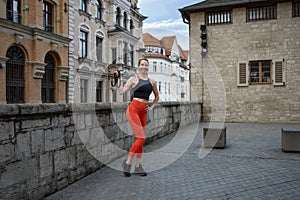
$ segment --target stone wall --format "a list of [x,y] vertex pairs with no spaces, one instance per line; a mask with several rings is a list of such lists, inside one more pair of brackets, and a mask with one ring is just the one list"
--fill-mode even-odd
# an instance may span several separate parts
[[[225,121],[230,122],[300,122],[300,56],[300,22],[299,17],[292,17],[292,2],[277,3],[277,19],[251,22],[246,22],[246,7],[234,8],[232,11],[232,23],[220,25],[207,26],[208,50],[206,56],[201,56],[200,36],[201,34],[200,25],[205,24],[205,17],[203,12],[196,12],[191,14],[190,21],[190,56],[192,69],[191,74],[191,86],[194,91],[192,94],[192,101],[198,100],[203,102],[203,115],[205,122],[213,119],[212,114],[216,114],[215,119],[223,118],[219,113],[225,114]],[[258,60],[283,61],[285,72],[286,81],[284,85],[280,86],[276,86],[271,83],[267,84],[251,84],[242,87],[237,84],[238,70],[239,63],[246,63]],[[203,75],[205,81],[201,81]]]
[[[105,165],[126,154],[133,141],[133,137],[126,119],[125,112],[128,104],[114,104],[107,103],[103,104],[50,104],[18,105],[0,105],[0,199],[39,199],[63,188],[100,168]],[[147,129],[147,143],[177,130],[181,127],[200,120],[201,107],[200,103],[188,103],[168,102],[157,105],[150,115],[152,120]]]

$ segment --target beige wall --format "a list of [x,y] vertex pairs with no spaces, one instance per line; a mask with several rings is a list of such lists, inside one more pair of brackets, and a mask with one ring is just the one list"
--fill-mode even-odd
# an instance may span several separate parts
[[[208,54],[202,58],[201,53],[200,25],[204,23],[204,13],[198,13],[191,14],[190,29],[190,46],[192,69],[191,81],[192,87],[192,100],[203,100],[204,104],[203,110],[205,121],[210,119],[219,121],[224,119],[220,114],[225,113],[225,120],[229,122],[233,121],[236,122],[251,121],[260,122],[300,122],[300,116],[300,17],[292,18],[292,6],[291,2],[277,4],[277,19],[264,21],[252,22],[246,23],[246,8],[239,8],[233,9],[233,23],[226,25],[207,26],[208,40]],[[262,85],[251,85],[244,87],[237,86],[237,67],[239,62],[248,62],[253,60],[265,60],[280,61],[284,60],[286,83],[284,86]],[[202,73],[205,78],[206,87],[202,89]],[[222,104],[223,100],[222,93],[224,93],[226,103]]]
[[[25,74],[24,103],[42,103],[41,92],[41,83],[42,77],[36,77],[33,75],[37,67],[41,67],[44,62],[45,55],[50,52],[54,55],[56,62],[55,90],[55,103],[62,103],[66,101],[65,83],[66,85],[65,77],[60,76],[62,71],[68,71],[68,47],[69,43],[68,34],[68,13],[64,12],[64,1],[62,0],[53,1],[56,5],[54,13],[54,32],[50,33],[43,31],[43,1],[28,1],[22,2],[22,7],[21,11],[22,19],[20,24],[6,20],[6,9],[6,3],[1,1],[1,7],[0,24],[1,29],[0,32],[0,58],[2,64],[6,64],[6,53],[9,47],[16,45],[20,47],[24,51],[25,57],[25,61],[24,72]],[[0,77],[4,77],[0,79],[0,103],[6,103],[6,67],[0,67]]]

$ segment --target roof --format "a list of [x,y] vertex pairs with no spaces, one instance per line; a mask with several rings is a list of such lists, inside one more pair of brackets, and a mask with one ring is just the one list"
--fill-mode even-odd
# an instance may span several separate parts
[[225,9],[230,9],[238,7],[242,7],[253,4],[263,4],[261,3],[272,4],[282,2],[288,2],[292,0],[271,0],[273,1],[265,0],[205,0],[207,1],[202,1],[198,3],[184,7],[185,8],[178,9],[181,13],[183,20],[185,23],[189,23],[190,19],[190,13],[197,12],[202,12],[217,11],[221,11]]
[[149,58],[157,58],[170,59],[168,57],[161,54],[160,54],[146,53],[146,57]]
[[176,38],[176,36],[165,36],[167,37],[163,37],[161,40],[163,47],[167,50],[171,50],[173,45]]
[[178,45],[180,53],[180,59],[183,60],[188,60],[188,55],[189,51],[187,50],[183,50],[181,46],[179,45]]
[[144,33],[143,36],[143,41],[145,46],[161,47],[162,46],[161,41],[156,38],[150,34],[148,33]]

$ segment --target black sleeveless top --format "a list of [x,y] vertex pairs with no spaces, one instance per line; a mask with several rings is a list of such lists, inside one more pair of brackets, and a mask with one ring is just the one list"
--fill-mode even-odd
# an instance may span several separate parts
[[139,98],[149,100],[149,97],[153,89],[151,82],[150,83],[149,79],[146,80],[140,79],[138,76],[139,80],[139,81],[136,86],[132,89],[133,91],[133,99],[134,97]]

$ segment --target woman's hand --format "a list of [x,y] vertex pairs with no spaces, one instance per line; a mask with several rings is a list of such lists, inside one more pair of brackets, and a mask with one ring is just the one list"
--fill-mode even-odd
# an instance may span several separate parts
[[146,110],[146,112],[150,111],[154,108],[151,106],[147,106],[145,110]]

